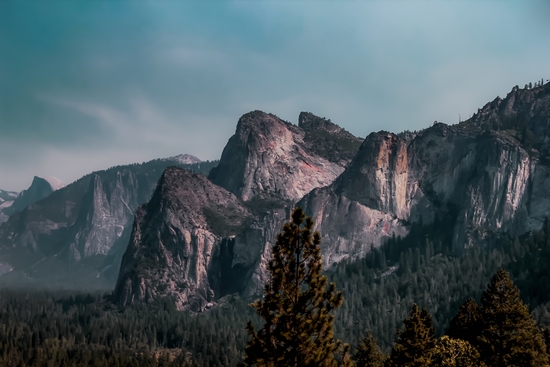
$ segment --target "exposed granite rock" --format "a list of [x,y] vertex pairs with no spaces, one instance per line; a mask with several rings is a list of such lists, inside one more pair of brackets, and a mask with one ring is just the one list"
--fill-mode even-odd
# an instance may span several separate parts
[[[251,209],[256,200],[288,201],[282,207],[251,211],[256,217],[232,232],[200,233],[205,238],[212,238],[210,267],[206,266],[201,279],[209,279],[208,287],[198,285],[197,275],[191,276],[191,287],[180,295],[173,284],[187,280],[168,269],[154,279],[166,279],[155,285],[148,285],[147,277],[118,289],[124,303],[131,297],[147,300],[146,289],[156,289],[149,294],[170,295],[177,298],[179,308],[200,308],[205,303],[232,292],[238,292],[247,297],[259,296],[266,279],[266,265],[271,255],[271,248],[282,225],[288,218],[292,203],[305,194],[297,203],[315,220],[317,230],[321,232],[323,261],[326,267],[345,259],[360,258],[392,236],[406,236],[410,222],[430,223],[437,217],[452,212],[455,218],[454,245],[456,250],[482,242],[488,233],[521,233],[538,228],[550,214],[550,168],[538,147],[543,147],[548,138],[539,136],[533,144],[523,138],[527,129],[537,132],[550,107],[546,91],[516,90],[503,102],[495,102],[468,121],[452,126],[439,123],[417,133],[394,134],[382,131],[368,136],[344,171],[335,180],[325,169],[330,163],[347,164],[345,156],[333,157],[316,153],[307,137],[311,130],[346,136],[346,132],[328,121],[306,113],[301,114],[299,128],[275,117],[258,111],[242,116],[236,132],[225,148],[220,165],[209,175],[213,181],[236,194]],[[508,116],[522,116],[514,125],[517,130],[493,130],[495,121],[508,121]],[[307,169],[318,167],[319,180],[304,168],[303,162],[308,162]],[[191,231],[205,226],[188,223],[178,224]],[[154,231],[171,222],[161,221],[149,229]],[[172,232],[166,232],[168,237],[163,242],[175,241]],[[167,283],[170,293],[157,292]],[[530,99],[521,92],[538,96]],[[511,102],[513,95],[516,101],[528,101],[524,103]],[[221,190],[212,184],[211,190]],[[141,246],[146,246],[146,241],[140,240]],[[189,212],[199,212],[198,207]]]
[[[207,177],[172,167],[165,170],[149,203],[140,207],[136,214],[130,243],[123,259],[115,293],[122,305],[140,302],[147,302],[164,297],[172,297],[179,309],[201,310],[220,293],[219,288],[223,280],[219,258],[222,239],[221,233],[233,229],[240,231],[251,218],[251,213],[235,196],[224,189],[211,183]],[[217,213],[215,219],[211,213]],[[218,225],[223,222],[223,229]]]
[[[115,285],[122,256],[128,244],[134,213],[139,204],[148,202],[159,178],[166,167],[178,163],[170,160],[160,159],[146,163],[115,167],[90,174],[71,184],[54,192],[20,212],[12,215],[7,222],[0,225],[0,262],[9,265],[12,271],[0,278],[0,282],[7,284],[26,284],[65,288],[92,289],[112,289]],[[216,163],[184,165],[195,170],[207,169]]]
[[[318,229],[325,239],[324,257],[335,260],[360,257],[369,250],[371,245],[378,246],[389,236],[406,234],[407,223],[421,220],[425,223],[433,222],[434,217],[450,210],[456,211],[457,220],[454,232],[454,246],[457,251],[482,241],[488,233],[507,233],[521,234],[540,227],[550,213],[549,169],[544,155],[537,148],[544,150],[549,139],[546,126],[550,126],[550,89],[547,85],[536,90],[514,90],[503,100],[498,99],[487,105],[470,120],[453,126],[438,123],[418,133],[397,135],[385,132],[372,133],[366,138],[359,151],[343,174],[329,187],[312,191],[298,203],[316,220]],[[522,136],[526,130],[539,131],[536,141],[528,145]],[[491,130],[495,128],[509,127],[507,130]],[[504,126],[511,121],[515,122],[513,126]],[[325,259],[327,265],[333,260]]]
[[60,181],[54,178],[42,178],[35,176],[29,188],[20,192],[16,197],[10,196],[8,195],[0,204],[0,224],[7,221],[8,217],[23,210],[29,205],[35,203],[49,195],[54,191],[64,187],[64,184]]
[[353,142],[357,143],[357,139],[337,126],[322,119],[316,118],[312,115],[301,114],[301,122],[307,131],[280,119],[274,115],[258,111],[253,111],[242,116],[239,120],[235,134],[231,137],[222,154],[219,165],[210,173],[209,178],[216,184],[225,188],[246,202],[254,198],[271,200],[296,201],[314,188],[329,185],[344,170],[349,152],[332,160],[327,156],[318,154],[312,147],[312,140],[305,141],[305,136],[311,136],[317,132],[337,136],[343,141],[347,139],[352,141],[346,149],[353,151]]

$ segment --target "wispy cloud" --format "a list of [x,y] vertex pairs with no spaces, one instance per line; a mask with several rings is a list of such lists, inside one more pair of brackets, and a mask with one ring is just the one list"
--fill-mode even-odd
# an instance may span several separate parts
[[481,2],[385,1],[343,2],[228,2],[20,2],[0,3],[0,189],[24,189],[34,174],[52,175],[70,181],[94,169],[188,152],[206,160],[218,158],[239,117],[250,110],[262,109],[295,123],[300,111],[306,110],[329,118],[361,137],[375,130],[419,129],[436,120],[454,123],[499,94],[504,95],[513,85],[550,77],[550,49],[546,47],[549,22],[543,17],[548,1],[506,2],[489,0]]

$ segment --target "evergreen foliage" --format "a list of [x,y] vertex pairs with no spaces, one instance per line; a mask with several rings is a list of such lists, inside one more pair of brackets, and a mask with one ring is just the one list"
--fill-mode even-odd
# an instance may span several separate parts
[[356,367],[382,367],[384,363],[385,359],[385,355],[381,351],[374,337],[370,331],[368,331],[355,349],[354,354],[352,358],[354,362]]
[[536,326],[534,321],[529,313],[528,308],[520,299],[520,291],[513,283],[505,269],[500,269],[492,279],[481,299],[481,328],[478,338],[478,348],[485,363],[490,366],[542,366],[548,364],[548,357],[542,333]]
[[[387,244],[375,249],[362,259],[337,264],[325,275],[339,285],[346,297],[341,307],[334,310],[334,334],[339,339],[356,345],[364,336],[364,330],[371,330],[383,352],[389,351],[394,343],[395,330],[403,328],[403,319],[408,316],[411,304],[415,302],[432,313],[434,326],[440,336],[449,326],[449,321],[457,315],[446,334],[453,339],[459,338],[452,330],[460,326],[465,334],[475,323],[476,305],[481,318],[483,305],[479,301],[491,278],[501,267],[506,268],[517,287],[521,290],[521,299],[533,308],[532,316],[540,327],[546,327],[544,337],[550,342],[550,226],[547,222],[540,231],[517,237],[490,238],[486,246],[477,246],[456,255],[451,248],[453,221],[442,217],[432,226],[413,224],[407,238],[390,238]],[[211,310],[197,314],[176,311],[170,300],[120,310],[99,294],[88,295],[63,292],[18,291],[0,290],[0,366],[153,366],[157,363],[199,367],[215,367],[235,365],[242,360],[248,337],[243,325],[252,318],[256,327],[261,327],[260,318],[235,295],[228,296]],[[477,349],[477,336],[468,340]],[[437,356],[437,341],[432,360]]]
[[119,310],[100,294],[85,295],[80,293],[0,290],[0,366],[37,367],[67,366],[112,367],[159,367],[207,366],[218,367],[236,365],[242,358],[242,353],[247,337],[245,330],[229,325],[243,325],[254,315],[238,297],[228,296],[222,305],[206,313],[198,314],[177,311],[168,299],[155,304]]
[[474,345],[477,345],[477,337],[480,333],[481,316],[479,308],[476,302],[470,297],[460,308],[457,315],[451,320],[449,328],[446,333],[449,337],[466,341]]
[[432,352],[431,360],[428,365],[430,367],[485,367],[485,364],[481,361],[479,352],[468,342],[463,340],[450,338],[450,337],[446,335],[438,339]]
[[[270,279],[265,286],[264,298],[255,302],[253,306],[265,323],[258,332],[249,321],[247,329],[252,338],[246,347],[245,366],[288,366],[313,367],[345,365],[352,366],[347,357],[347,348],[342,346],[341,341],[334,339],[333,326],[334,317],[330,312],[342,304],[343,296],[341,292],[337,292],[335,284],[331,282],[327,288],[328,278],[322,274],[322,262],[319,245],[321,240],[319,233],[312,233],[314,224],[312,219],[306,216],[299,207],[292,212],[292,220],[284,225],[283,232],[279,234],[267,267]],[[334,356],[343,350],[342,360],[338,361]]]
[[425,367],[430,362],[432,351],[435,345],[435,330],[432,324],[432,319],[430,314],[424,309],[420,310],[416,304],[413,304],[409,317],[404,320],[404,329],[398,333],[398,338],[392,349],[386,367]]

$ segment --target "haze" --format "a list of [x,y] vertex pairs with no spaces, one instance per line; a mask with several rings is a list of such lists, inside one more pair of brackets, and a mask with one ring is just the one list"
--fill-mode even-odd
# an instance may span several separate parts
[[550,50],[548,46],[550,5],[546,1],[377,1],[286,1],[191,1],[177,2],[115,1],[56,2],[0,1],[0,189],[19,191],[29,186],[33,176],[53,176],[69,183],[90,172],[112,166],[189,153],[205,160],[218,159],[241,114],[259,108],[296,124],[300,110],[326,117],[360,137],[382,129],[396,132],[426,128],[435,120],[453,124],[469,116],[498,95],[505,96],[513,86],[550,78]]

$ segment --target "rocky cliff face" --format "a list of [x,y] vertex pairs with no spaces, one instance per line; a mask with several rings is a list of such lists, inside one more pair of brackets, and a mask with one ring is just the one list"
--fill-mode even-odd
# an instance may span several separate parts
[[60,180],[53,178],[42,178],[35,176],[29,188],[24,190],[14,197],[12,193],[4,198],[0,204],[0,224],[6,221],[10,215],[23,210],[29,205],[34,203],[44,198],[53,192],[65,186]]
[[[274,115],[258,111],[254,111],[242,116],[238,122],[236,132],[230,139],[224,150],[219,164],[211,173],[209,177],[215,184],[223,187],[245,201],[256,199],[296,201],[314,188],[328,185],[341,173],[358,146],[360,140],[328,121],[303,112],[300,116],[301,127],[293,125],[280,119]],[[319,153],[324,150],[314,142],[331,141],[345,153],[336,155]]]
[[[259,295],[266,280],[266,265],[271,255],[271,248],[295,201],[312,216],[323,238],[321,245],[325,267],[344,259],[361,257],[391,237],[407,235],[410,222],[430,223],[438,216],[452,214],[455,218],[454,245],[457,250],[479,243],[490,233],[521,233],[538,228],[550,213],[550,169],[545,151],[549,139],[541,125],[550,126],[550,95],[548,86],[535,90],[514,90],[503,100],[497,99],[467,121],[452,127],[439,122],[421,132],[396,134],[382,131],[370,134],[356,150],[357,139],[330,122],[307,113],[301,113],[298,128],[273,116],[257,111],[244,115],[239,121],[236,133],[228,142],[219,165],[209,176],[213,184],[203,180],[201,185],[218,194],[223,186],[244,202],[240,205],[230,196],[233,209],[223,205],[222,214],[234,213],[237,209],[254,217],[241,223],[242,227],[229,234],[214,231],[204,218],[199,224],[187,221],[186,212],[201,219],[200,208],[209,211],[213,208],[202,192],[198,195],[204,204],[186,210],[183,205],[195,193],[185,185],[197,186],[189,177],[163,182],[167,193],[171,184],[180,195],[166,195],[140,209],[127,257],[130,265],[123,267],[116,293],[125,305],[135,299],[150,300],[159,295],[169,295],[178,299],[178,307],[199,309],[209,302],[227,293],[238,292],[247,297]],[[173,260],[178,248],[188,248],[189,240],[176,233],[202,230],[192,254],[201,264],[201,275],[183,270],[189,260]],[[123,277],[141,264],[152,260],[152,271],[142,276]],[[145,255],[151,246],[162,249],[160,258]],[[180,208],[162,213],[161,207]],[[264,206],[274,200],[279,204],[270,207]],[[533,139],[529,131],[537,131],[539,135]],[[167,251],[162,245],[169,242],[172,247]],[[190,285],[178,290],[178,283]]]
[[[487,105],[468,121],[452,126],[439,123],[416,134],[407,133],[398,135],[385,132],[369,134],[349,166],[330,187],[313,190],[298,203],[316,220],[317,228],[323,235],[324,259],[326,264],[345,258],[362,257],[372,245],[377,246],[390,236],[407,234],[407,223],[421,220],[428,224],[438,215],[453,211],[457,217],[454,233],[454,246],[457,251],[480,242],[490,233],[522,233],[539,228],[550,213],[549,169],[546,148],[549,140],[548,131],[550,124],[550,87],[546,86],[530,90],[514,89],[503,101],[499,98]],[[529,131],[538,131],[535,139]]]
[[[259,293],[264,286],[267,262],[271,255],[271,246],[290,213],[290,202],[295,201],[312,189],[330,184],[349,162],[360,144],[360,140],[331,122],[308,113],[300,114],[299,127],[283,121],[274,116],[257,110],[243,116],[239,121],[235,135],[228,142],[219,164],[210,174],[211,181],[176,170],[167,170],[152,200],[138,211],[131,240],[123,261],[115,295],[122,304],[147,301],[168,295],[176,300],[177,308],[201,310],[210,302],[224,295],[237,292],[251,296]],[[154,265],[144,272],[141,265],[150,261]],[[187,258],[178,255],[184,248]],[[190,259],[201,265],[189,263]]]
[[[178,163],[170,160],[157,160],[148,163],[117,167],[93,173],[53,193],[18,213],[13,214],[8,221],[0,226],[0,262],[13,271],[0,277],[0,282],[8,284],[38,284],[64,288],[107,289],[114,287],[118,273],[120,261],[128,243],[134,214],[139,204],[149,200],[159,178],[166,167]],[[201,163],[185,166],[201,171]]]
[[173,167],[164,171],[153,196],[149,203],[139,208],[136,214],[130,243],[123,259],[115,293],[123,305],[138,302],[145,302],[168,296],[173,297],[178,308],[183,309],[202,310],[220,294],[220,282],[226,282],[227,274],[221,274],[220,256],[231,252],[227,247],[230,240],[227,236],[222,246],[222,237],[240,232],[251,218],[251,213],[235,196],[224,189],[213,184],[204,176]]

